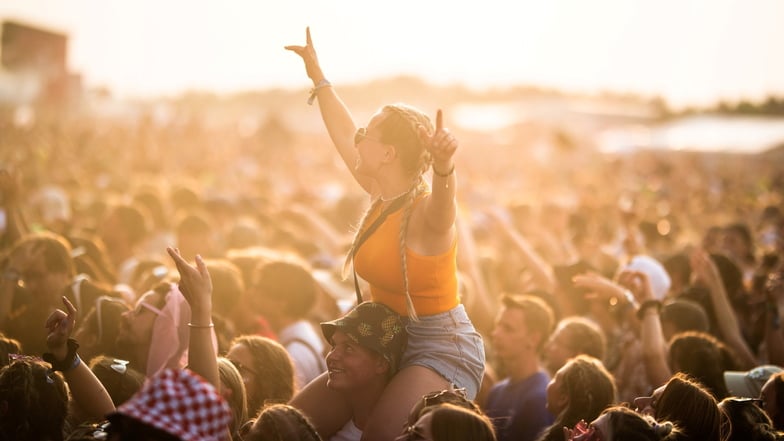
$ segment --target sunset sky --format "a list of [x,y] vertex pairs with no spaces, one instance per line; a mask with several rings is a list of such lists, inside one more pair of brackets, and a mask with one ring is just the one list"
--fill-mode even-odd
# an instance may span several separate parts
[[106,86],[123,96],[174,94],[194,88],[221,92],[274,87],[305,88],[309,86],[298,57],[283,50],[285,44],[304,44],[304,28],[309,25],[326,74],[336,84],[409,73],[438,84],[463,83],[479,89],[514,84],[538,85],[580,92],[616,91],[663,95],[674,106],[707,104],[718,99],[760,98],[769,94],[784,94],[784,0],[635,1],[625,0],[563,0],[529,1],[486,0],[479,2],[404,0],[379,2],[367,0],[242,0],[220,1],[180,0],[1,0],[0,20],[16,20],[70,34],[70,68],[83,74],[87,86]]

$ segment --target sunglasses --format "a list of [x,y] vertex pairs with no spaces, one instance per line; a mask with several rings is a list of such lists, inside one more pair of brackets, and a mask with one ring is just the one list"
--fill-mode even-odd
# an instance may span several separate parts
[[362,127],[358,129],[357,130],[354,136],[354,141],[355,145],[357,145],[365,139],[370,139],[379,142],[383,142],[378,138],[368,136],[367,132],[367,128],[363,127]]

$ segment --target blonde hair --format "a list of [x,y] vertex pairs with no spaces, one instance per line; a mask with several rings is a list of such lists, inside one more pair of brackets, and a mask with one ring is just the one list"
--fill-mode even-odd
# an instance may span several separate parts
[[[405,172],[411,177],[411,185],[407,193],[401,196],[406,198],[403,207],[403,211],[399,234],[400,255],[401,269],[403,276],[407,314],[413,321],[418,319],[410,294],[407,272],[406,237],[408,226],[413,209],[414,202],[418,196],[429,189],[423,178],[423,174],[431,165],[432,159],[420,134],[420,127],[424,127],[429,136],[434,133],[434,127],[428,116],[421,111],[411,106],[399,103],[384,106],[381,111],[386,116],[379,124],[382,142],[395,146]],[[353,256],[356,251],[359,239],[366,225],[369,215],[379,207],[382,202],[380,197],[374,200],[359,222],[353,241],[344,262],[343,271],[344,279],[347,275],[349,266],[353,264]]]

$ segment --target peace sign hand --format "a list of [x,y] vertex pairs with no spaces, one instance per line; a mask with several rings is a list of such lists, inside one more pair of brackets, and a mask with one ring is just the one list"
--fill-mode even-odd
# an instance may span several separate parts
[[306,27],[306,46],[290,45],[284,47],[285,49],[293,52],[300,56],[304,60],[307,75],[315,84],[321,81],[324,77],[323,73],[320,67],[316,53],[312,41],[309,27]]
[[212,307],[212,292],[213,288],[211,278],[206,265],[201,256],[197,255],[195,259],[197,265],[192,265],[182,258],[178,249],[169,247],[167,251],[174,262],[180,275],[179,288],[191,308],[193,316],[204,315],[209,318]]

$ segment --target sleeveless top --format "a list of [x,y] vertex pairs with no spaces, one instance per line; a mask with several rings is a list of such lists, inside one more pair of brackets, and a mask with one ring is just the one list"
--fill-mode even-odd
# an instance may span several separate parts
[[[355,253],[354,263],[356,272],[369,283],[373,301],[385,304],[402,316],[407,316],[404,281],[402,275],[399,234],[403,211],[402,208],[390,214],[386,219]],[[421,316],[432,315],[448,311],[459,305],[456,261],[457,241],[454,240],[449,250],[439,255],[427,256],[419,254],[407,247],[407,262],[409,290],[416,313]],[[380,205],[365,222],[369,226],[382,212]],[[422,198],[418,198],[414,203],[419,203]]]

